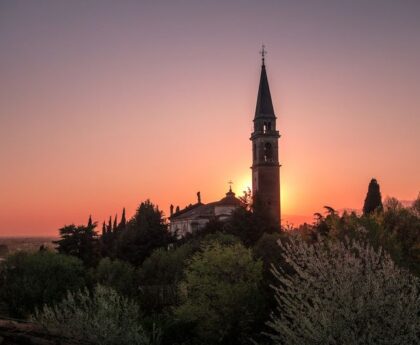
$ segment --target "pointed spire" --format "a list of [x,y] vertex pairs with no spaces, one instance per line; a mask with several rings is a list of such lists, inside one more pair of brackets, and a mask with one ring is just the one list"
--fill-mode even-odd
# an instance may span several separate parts
[[257,99],[256,109],[255,114],[255,118],[264,116],[267,117],[275,117],[268,81],[265,65],[265,58],[266,52],[264,44],[260,53],[262,57],[262,61],[260,81]]
[[262,66],[265,66],[265,56],[267,52],[265,49],[265,45],[263,44],[262,43],[262,48],[260,52],[260,53],[262,57]]

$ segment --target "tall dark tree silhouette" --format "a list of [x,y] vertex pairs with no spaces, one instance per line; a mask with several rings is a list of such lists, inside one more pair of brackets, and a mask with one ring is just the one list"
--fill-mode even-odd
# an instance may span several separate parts
[[120,223],[119,224],[118,228],[121,230],[125,229],[126,225],[126,219],[125,208],[123,208],[121,219]]
[[87,226],[81,225],[77,226],[73,224],[65,226],[59,230],[60,234],[60,240],[53,242],[57,244],[57,251],[62,254],[75,256],[82,260],[86,266],[95,266],[98,262],[100,257],[98,235],[95,229],[98,223],[94,222]]
[[118,227],[117,223],[118,225],[117,220],[117,215],[116,213],[114,220],[113,226],[113,230],[114,232],[117,231],[117,225]]
[[150,200],[141,203],[132,219],[128,222],[125,230],[121,232],[118,238],[117,251],[117,257],[130,262],[135,265],[139,265],[157,248],[166,246],[175,240],[168,230],[167,225],[164,221],[162,213]]
[[380,191],[380,187],[376,179],[373,178],[370,182],[369,185],[367,194],[364,202],[363,211],[364,214],[370,214],[374,212],[376,210],[382,210],[383,208],[382,200]]

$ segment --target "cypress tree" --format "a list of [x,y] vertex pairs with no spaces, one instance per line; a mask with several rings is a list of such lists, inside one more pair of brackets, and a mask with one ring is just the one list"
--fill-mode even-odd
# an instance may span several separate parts
[[92,227],[92,223],[93,224],[91,215],[90,214],[88,221],[87,227],[90,228]]
[[106,232],[106,225],[104,220],[102,227],[102,236],[104,236]]
[[114,220],[113,226],[113,230],[114,232],[117,231],[117,215],[116,213]]
[[107,228],[107,232],[110,232],[108,233],[112,232],[112,218],[110,215]]
[[125,230],[126,225],[126,221],[125,208],[123,208],[121,219],[119,226],[119,229],[123,230],[124,228]]
[[376,179],[373,178],[370,182],[369,185],[367,194],[364,202],[363,211],[364,214],[370,214],[374,212],[376,210],[382,210],[383,208],[382,202],[381,198],[380,187]]

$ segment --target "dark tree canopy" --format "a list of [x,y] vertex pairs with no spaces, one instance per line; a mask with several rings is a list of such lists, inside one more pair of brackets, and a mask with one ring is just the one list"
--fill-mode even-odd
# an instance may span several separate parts
[[86,266],[94,266],[98,263],[100,256],[99,244],[98,239],[98,235],[95,229],[97,225],[97,222],[92,223],[90,219],[88,226],[81,225],[77,226],[73,224],[65,226],[59,230],[61,239],[55,242],[57,245],[57,251],[61,254],[71,255],[80,258]]
[[383,206],[382,204],[382,200],[380,191],[380,187],[376,179],[372,179],[369,184],[368,191],[365,200],[363,208],[363,213],[365,214],[369,214],[375,211],[376,210],[382,210]]
[[40,307],[45,303],[50,304],[58,302],[65,297],[68,291],[76,291],[85,286],[86,280],[86,271],[81,261],[74,257],[54,253],[47,251],[43,251],[32,254],[21,252],[16,253],[10,256],[2,263],[0,273],[0,300],[7,308],[9,315],[15,317],[24,317],[30,313],[34,312],[35,308]]
[[132,219],[126,225],[125,229],[118,238],[117,251],[117,258],[128,261],[137,266],[141,264],[154,250],[160,247],[165,247],[170,243],[174,241],[174,239],[168,230],[167,225],[164,221],[162,213],[150,200],[141,203]]
[[279,233],[280,229],[270,214],[268,209],[263,204],[257,195],[253,200],[251,207],[240,207],[233,212],[232,216],[223,227],[224,232],[226,232],[238,237],[247,246],[252,246],[260,239],[263,234],[268,234]]

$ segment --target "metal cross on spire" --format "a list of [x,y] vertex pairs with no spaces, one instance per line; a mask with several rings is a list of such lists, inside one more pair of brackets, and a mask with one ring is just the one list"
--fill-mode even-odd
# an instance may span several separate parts
[[266,45],[262,44],[262,48],[260,52],[260,54],[262,57],[262,66],[265,66],[265,56],[267,53],[266,49],[265,51],[265,46]]
[[229,191],[232,192],[232,187],[233,181],[231,180],[228,181],[229,187]]

